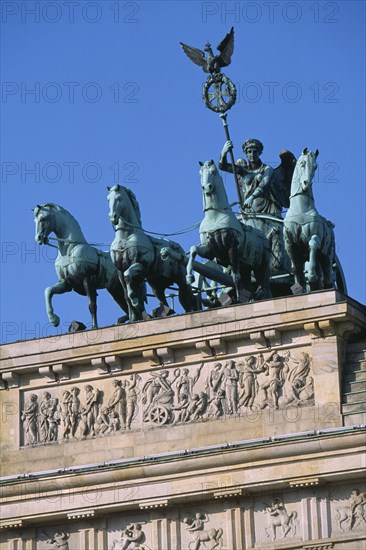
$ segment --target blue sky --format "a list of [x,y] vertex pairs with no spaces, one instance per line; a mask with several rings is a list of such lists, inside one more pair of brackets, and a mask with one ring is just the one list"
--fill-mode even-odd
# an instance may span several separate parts
[[[320,151],[314,191],[319,212],[335,223],[337,252],[346,275],[349,296],[365,303],[365,2],[128,2],[107,0],[102,2],[2,2],[2,228],[2,342],[60,334],[74,318],[89,323],[86,299],[70,293],[54,298],[55,309],[62,321],[58,330],[49,325],[44,305],[43,289],[56,282],[53,250],[35,245],[32,209],[37,203],[54,202],[68,209],[79,222],[88,242],[110,243],[114,235],[107,216],[106,186],[120,183],[133,189],[140,203],[144,227],[155,232],[171,233],[202,220],[202,204],[197,161],[218,158],[225,138],[220,118],[203,105],[201,91],[206,75],[183,54],[179,42],[202,48],[208,39],[214,47],[234,25],[235,47],[232,64],[223,71],[237,84],[238,100],[227,116],[236,157],[241,155],[241,143],[251,136],[264,142],[263,160],[276,167],[279,150],[287,148],[298,157],[304,147]],[[113,324],[121,312],[104,290],[99,292],[98,315],[100,326]],[[176,238],[185,249],[199,242],[198,230]],[[230,199],[235,200],[234,181],[228,176],[225,181]]]

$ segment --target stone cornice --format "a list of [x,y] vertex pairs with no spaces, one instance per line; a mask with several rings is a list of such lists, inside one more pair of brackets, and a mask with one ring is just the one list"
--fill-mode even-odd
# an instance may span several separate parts
[[146,369],[155,366],[175,364],[175,350],[192,347],[206,357],[215,357],[226,353],[226,343],[237,340],[239,334],[241,341],[247,340],[255,349],[281,345],[281,331],[301,330],[323,337],[336,333],[335,327],[342,325],[339,334],[344,333],[351,325],[356,328],[366,324],[363,306],[344,297],[334,290],[247,304],[242,304],[220,309],[210,310],[160,319],[84,332],[15,343],[2,346],[1,372],[6,385],[16,386],[19,374],[36,371],[50,381],[69,378],[69,368],[82,364],[94,365],[103,375],[127,369],[132,356]]

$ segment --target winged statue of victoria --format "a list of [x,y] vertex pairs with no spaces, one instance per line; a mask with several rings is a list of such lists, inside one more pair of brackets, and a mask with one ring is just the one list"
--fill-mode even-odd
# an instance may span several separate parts
[[180,42],[182,48],[191,61],[202,67],[203,71],[212,75],[220,73],[222,67],[226,67],[230,64],[234,48],[234,28],[232,27],[229,33],[227,33],[223,40],[218,44],[217,49],[220,53],[214,56],[210,43],[208,41],[206,44],[203,51]]

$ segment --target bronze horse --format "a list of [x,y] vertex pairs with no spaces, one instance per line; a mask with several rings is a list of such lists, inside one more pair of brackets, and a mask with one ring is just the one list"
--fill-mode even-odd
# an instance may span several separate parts
[[[233,278],[237,300],[240,301],[240,293],[243,288],[250,292],[253,299],[260,299],[272,297],[269,285],[269,278],[270,252],[268,240],[262,232],[239,221],[230,207],[222,178],[213,160],[209,160],[204,163],[200,163],[201,167],[200,171],[203,196],[203,208],[205,216],[200,225],[200,232],[201,244],[191,247],[187,269],[189,283],[193,281],[192,272],[194,259],[197,254],[210,260],[216,259],[218,263],[229,269]],[[257,288],[253,288],[251,278],[253,272]]]

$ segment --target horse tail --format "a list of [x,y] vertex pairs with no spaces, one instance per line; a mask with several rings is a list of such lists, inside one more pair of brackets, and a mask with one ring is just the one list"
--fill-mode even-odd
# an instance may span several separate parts
[[140,224],[142,223],[141,217],[141,213],[140,209],[139,204],[135,195],[132,190],[128,189],[130,188],[125,187],[125,190],[131,202],[132,206],[135,211],[137,217]]

